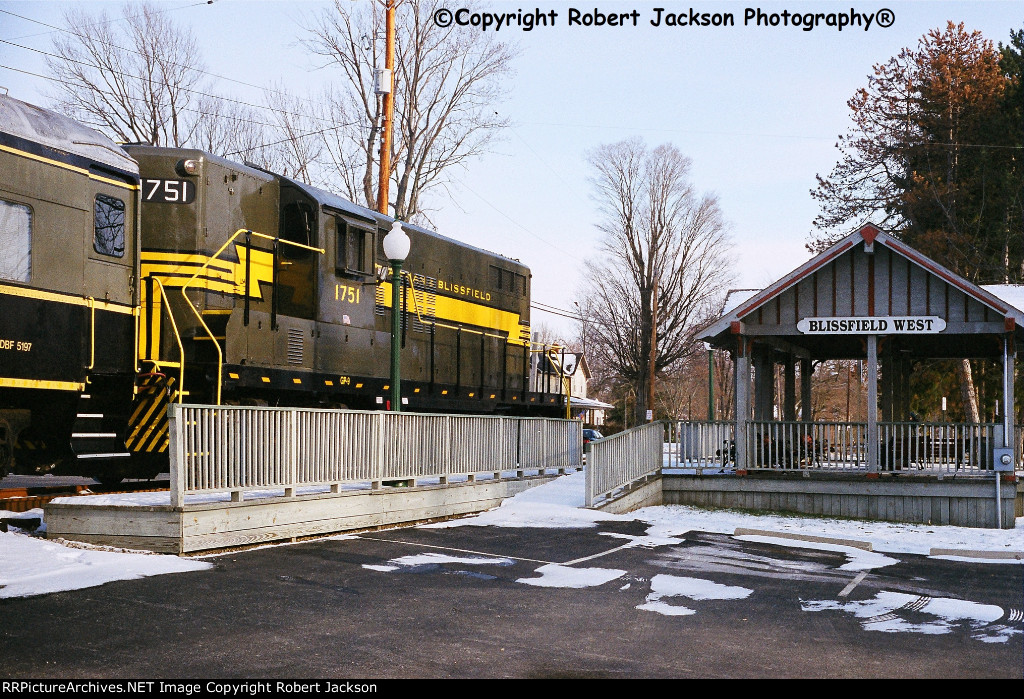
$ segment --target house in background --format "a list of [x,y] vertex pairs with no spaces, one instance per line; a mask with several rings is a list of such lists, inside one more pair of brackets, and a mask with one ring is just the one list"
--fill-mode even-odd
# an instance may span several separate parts
[[552,348],[534,353],[531,365],[530,390],[560,396],[560,405],[564,408],[567,388],[569,397],[569,412],[573,418],[582,420],[585,426],[604,426],[606,411],[613,409],[613,405],[588,397],[588,384],[591,374],[585,355]]

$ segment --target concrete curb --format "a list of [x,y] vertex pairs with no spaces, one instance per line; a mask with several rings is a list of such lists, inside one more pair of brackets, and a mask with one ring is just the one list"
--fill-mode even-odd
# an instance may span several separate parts
[[832,538],[810,535],[776,532],[764,530],[741,528],[737,528],[732,536],[761,536],[805,541],[817,543],[823,543],[857,548],[869,551],[873,550],[871,543],[862,541]]
[[991,559],[1002,560],[1024,560],[1024,553],[1015,551],[991,551],[969,550],[930,548],[929,556],[953,556],[965,558]]

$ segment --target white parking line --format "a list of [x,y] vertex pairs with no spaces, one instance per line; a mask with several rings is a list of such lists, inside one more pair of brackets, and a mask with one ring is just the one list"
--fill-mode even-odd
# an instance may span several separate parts
[[865,578],[869,572],[865,570],[860,573],[839,593],[838,597],[847,597]]
[[620,550],[631,547],[637,544],[633,541],[627,543],[600,553],[594,554],[590,556],[579,558],[559,565],[570,566],[575,564],[584,562],[601,557]]
[[526,562],[545,564],[553,564],[553,562],[549,561],[519,557],[503,554],[497,554],[450,547],[403,541],[371,537],[361,535],[357,535],[351,538],[354,538],[389,543],[410,545],[424,548],[428,548],[484,556],[509,559]]

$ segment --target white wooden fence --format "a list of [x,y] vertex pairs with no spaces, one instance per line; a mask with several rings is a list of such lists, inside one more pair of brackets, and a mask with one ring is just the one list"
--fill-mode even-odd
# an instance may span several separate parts
[[171,404],[169,414],[172,506],[181,507],[187,494],[229,490],[234,500],[241,500],[245,490],[281,488],[291,496],[299,486],[328,485],[335,493],[345,483],[368,483],[377,489],[386,481],[411,481],[433,477],[445,484],[451,476],[464,476],[473,481],[478,473],[499,477],[503,471],[515,471],[520,478],[527,471],[542,472],[582,468],[582,423],[576,420],[308,409],[186,405]]
[[589,508],[598,499],[661,469],[663,462],[664,424],[659,421],[633,428],[590,443],[590,449],[587,455],[585,503]]
[[[719,465],[753,470],[788,469],[861,472],[870,471],[867,422],[814,422],[746,421],[741,427],[745,437],[746,453],[736,455],[733,423],[693,421],[674,423],[667,428],[667,467],[701,469]],[[993,447],[1002,445],[1002,425],[994,424],[879,422],[878,427],[877,468],[881,470],[898,470],[920,472],[926,475],[991,475]],[[1017,464],[1022,459],[1018,442]]]

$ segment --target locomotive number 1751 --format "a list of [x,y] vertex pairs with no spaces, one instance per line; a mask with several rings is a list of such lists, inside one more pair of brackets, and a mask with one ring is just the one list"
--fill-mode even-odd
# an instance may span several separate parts
[[336,300],[344,302],[358,304],[360,301],[360,288],[343,284],[336,284],[335,291]]
[[142,186],[143,201],[152,202],[190,204],[194,201],[196,190],[194,183],[187,180],[157,179],[142,179]]

